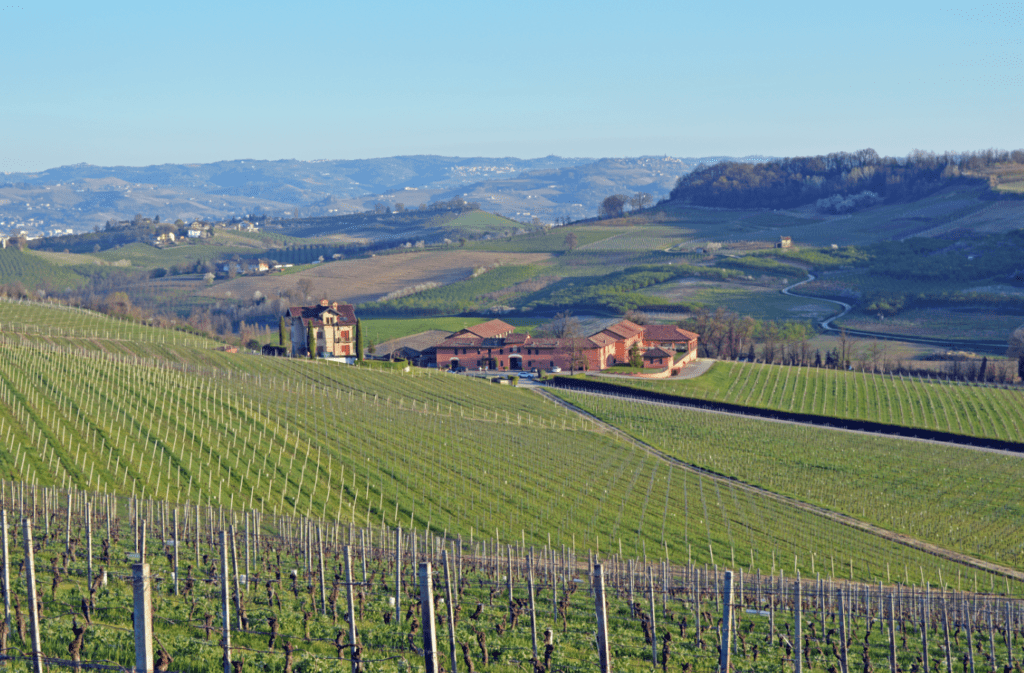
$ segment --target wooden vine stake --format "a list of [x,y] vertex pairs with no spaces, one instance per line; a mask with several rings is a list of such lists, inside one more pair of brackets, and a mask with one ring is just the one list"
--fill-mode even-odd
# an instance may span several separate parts
[[431,564],[423,561],[419,566],[419,577],[422,624],[423,634],[423,642],[425,669],[425,673],[438,673],[438,665],[432,579]]
[[601,673],[610,673],[611,669],[608,635],[607,610],[604,592],[604,578],[602,564],[595,564],[593,568],[593,587],[595,602],[600,669]]
[[719,673],[729,673],[731,664],[732,634],[733,614],[732,616],[733,580],[732,571],[726,571],[722,596],[723,602],[721,649],[719,665]]
[[454,607],[452,585],[452,579],[453,575],[450,568],[448,549],[442,550],[442,557],[445,577],[446,593],[445,598],[447,614],[449,650],[451,669],[452,673],[458,673],[457,661],[455,631],[454,614]]
[[221,558],[221,599],[223,634],[222,642],[223,650],[223,673],[234,673],[231,661],[231,649],[230,592],[227,540],[227,532],[221,529],[220,536]]
[[135,665],[135,673],[152,673],[154,669],[152,611],[152,602],[150,580],[150,566],[144,563],[132,564],[132,575],[134,620]]
[[31,518],[24,518],[23,523],[23,533],[25,556],[27,595],[29,614],[29,619],[32,653],[31,652],[33,673],[43,673],[43,666],[40,637],[38,605],[36,586],[32,532],[32,522]]

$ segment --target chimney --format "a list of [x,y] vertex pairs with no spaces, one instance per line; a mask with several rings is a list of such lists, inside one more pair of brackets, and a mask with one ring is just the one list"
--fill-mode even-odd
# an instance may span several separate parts
[[331,306],[332,306],[333,310],[337,311],[338,309],[338,304],[337,302],[333,302]]
[[325,307],[327,307],[329,304],[327,299],[322,299],[320,302],[320,306]]

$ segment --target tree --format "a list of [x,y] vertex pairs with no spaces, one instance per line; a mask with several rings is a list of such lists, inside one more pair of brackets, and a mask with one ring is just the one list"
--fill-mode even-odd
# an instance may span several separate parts
[[629,363],[630,367],[639,368],[643,367],[643,355],[637,342],[633,342],[635,343],[630,347],[628,355],[629,355]]
[[643,192],[639,192],[629,199],[630,206],[633,211],[639,211],[649,206],[653,199],[650,193]]
[[986,382],[987,369],[988,363],[987,356],[983,356],[980,366],[978,374],[978,380],[982,382]]
[[578,239],[575,232],[570,232],[565,236],[564,243],[567,251],[571,252],[577,248],[578,244]]
[[356,344],[355,344],[357,360],[362,362],[364,359],[363,336],[363,332],[361,322],[358,318],[356,321]]
[[581,326],[579,320],[573,316],[571,311],[563,311],[556,314],[549,325],[551,333],[557,338],[565,338],[574,337],[579,333]]
[[1008,342],[1007,357],[1014,358],[1024,355],[1024,326],[1021,326],[1014,330],[1014,331],[1009,338]]
[[395,212],[397,213],[401,213],[405,212],[406,208],[405,204],[401,202],[397,202],[395,205]]
[[1018,376],[1024,383],[1024,353],[1018,357],[1018,364],[1017,366]]
[[285,345],[286,333],[286,324],[285,317],[282,315],[279,320],[279,345],[283,348]]
[[255,338],[251,338],[245,344],[246,348],[253,351],[260,350],[261,346],[260,342]]
[[298,282],[298,287],[302,293],[304,298],[306,298],[310,295],[314,285],[313,281],[309,278],[301,278]]
[[620,194],[615,194],[605,198],[601,204],[599,212],[599,217],[604,218],[615,218],[623,216],[624,207],[628,200],[627,196]]
[[307,353],[308,357],[312,358],[315,356],[316,348],[316,340],[315,329],[311,320],[307,327]]

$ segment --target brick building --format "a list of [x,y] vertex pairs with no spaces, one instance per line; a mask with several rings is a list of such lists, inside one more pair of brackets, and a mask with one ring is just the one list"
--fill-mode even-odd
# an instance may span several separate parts
[[560,368],[564,370],[600,370],[629,361],[629,351],[635,344],[644,351],[656,348],[667,355],[660,355],[662,363],[649,365],[664,367],[674,364],[684,365],[696,359],[698,335],[672,326],[640,326],[625,319],[590,336],[573,338],[533,337],[528,334],[514,332],[514,327],[500,320],[493,320],[458,331],[436,346],[436,367],[446,369],[453,368],[520,370]]

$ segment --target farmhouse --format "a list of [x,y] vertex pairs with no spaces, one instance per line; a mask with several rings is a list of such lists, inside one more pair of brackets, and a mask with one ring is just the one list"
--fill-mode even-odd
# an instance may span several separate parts
[[315,306],[290,307],[284,316],[290,323],[290,335],[292,347],[292,356],[308,355],[307,347],[309,330],[314,330],[315,352],[316,357],[329,357],[354,358],[356,354],[356,319],[353,306],[349,304],[330,303],[325,299]]
[[620,321],[588,337],[563,338],[539,337],[514,332],[514,327],[500,320],[493,320],[458,331],[436,346],[436,364],[438,368],[453,369],[460,367],[509,370],[550,369],[556,367],[569,370],[600,370],[629,361],[629,351],[635,345],[645,352],[645,367],[682,367],[696,359],[698,335],[673,326],[641,326],[627,320]]

